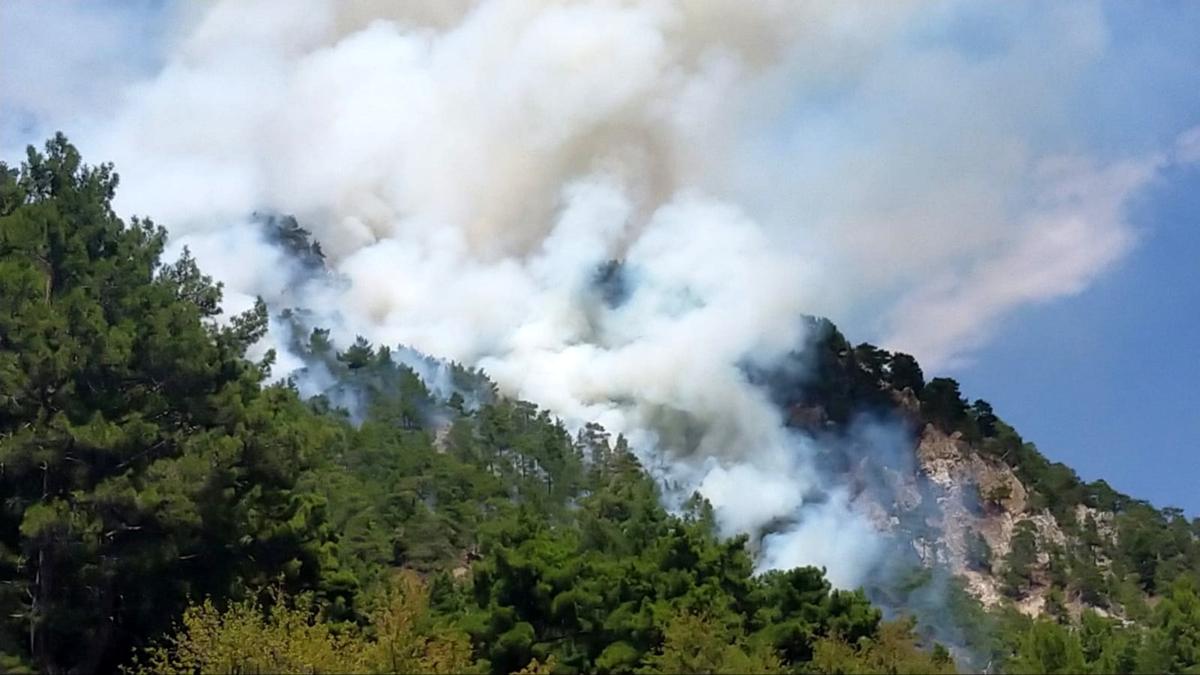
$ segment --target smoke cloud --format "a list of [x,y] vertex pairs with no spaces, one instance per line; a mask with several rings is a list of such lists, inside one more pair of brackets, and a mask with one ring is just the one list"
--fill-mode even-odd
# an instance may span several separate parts
[[[825,564],[839,585],[860,584],[880,548],[872,529],[815,469],[813,442],[785,428],[778,408],[745,377],[746,364],[768,367],[804,340],[802,314],[820,314],[917,355],[934,369],[964,357],[1013,308],[1079,291],[1125,254],[1136,239],[1121,214],[1127,198],[1183,153],[1108,161],[1072,154],[1069,117],[1063,111],[1072,83],[1107,47],[1103,17],[1093,3],[1039,5],[1036,21],[1020,22],[1000,10],[987,48],[955,41],[965,10],[954,3],[836,3],[651,0],[420,2],[231,0],[174,8],[160,67],[122,87],[117,104],[62,113],[86,155],[114,160],[123,177],[119,211],[153,216],[227,286],[227,309],[238,312],[260,294],[276,307],[303,306],[344,345],[361,335],[484,368],[505,392],[540,403],[574,426],[592,420],[625,435],[666,483],[706,494],[726,531],[760,533],[763,565]],[[332,277],[303,280],[250,218],[263,211],[293,212],[325,248]],[[621,260],[619,298],[597,287],[597,272],[610,260]]]

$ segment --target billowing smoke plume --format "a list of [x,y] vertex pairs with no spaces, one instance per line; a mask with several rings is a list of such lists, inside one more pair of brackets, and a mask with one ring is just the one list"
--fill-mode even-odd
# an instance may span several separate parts
[[[122,211],[151,215],[228,287],[228,310],[237,311],[259,294],[278,307],[303,306],[344,345],[360,334],[378,343],[401,344],[485,369],[505,392],[537,402],[576,425],[593,420],[627,437],[667,485],[706,494],[728,531],[767,532],[760,555],[765,565],[826,564],[835,583],[857,585],[871,565],[879,543],[836,486],[822,485],[810,441],[784,428],[778,408],[745,378],[748,365],[766,367],[803,341],[803,313],[824,314],[933,362],[949,363],[985,336],[989,324],[1016,306],[1078,291],[1133,243],[1121,213],[1125,199],[1174,156],[1139,157],[1114,166],[1050,157],[1032,142],[1067,125],[1037,112],[1062,106],[1066,87],[1106,46],[1104,23],[1093,5],[1056,4],[1039,20],[1003,36],[996,55],[972,53],[943,34],[958,10],[951,4],[669,0],[371,2],[359,0],[231,0],[183,9],[161,70],[123,90],[121,100],[83,126],[85,154],[114,160],[123,176]],[[293,212],[323,246],[334,274],[316,281],[302,275],[252,221],[251,213]]]

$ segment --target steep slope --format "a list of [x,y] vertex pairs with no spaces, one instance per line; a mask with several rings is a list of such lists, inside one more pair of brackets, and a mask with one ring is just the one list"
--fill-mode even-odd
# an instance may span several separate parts
[[780,671],[808,668],[861,670],[860,662],[906,671],[949,672],[949,654],[917,640],[908,622],[886,622],[861,591],[833,589],[820,570],[805,567],[756,575],[746,539],[719,536],[709,504],[697,498],[676,514],[663,508],[659,487],[622,439],[590,424],[571,435],[560,421],[531,403],[501,397],[480,373],[359,341],[336,348],[322,329],[307,331],[294,345],[306,376],[319,372],[324,383],[303,399],[294,381],[271,384],[268,375],[277,353],[249,361],[246,350],[268,330],[265,304],[221,321],[221,289],[186,255],[170,265],[161,260],[166,234],[148,222],[123,223],[110,208],[117,180],[110,166],[88,167],[61,134],[17,170],[0,163],[0,502],[0,665],[4,672],[114,672],[125,665],[150,672],[512,672],[519,669],[577,672]]
[[1010,603],[1027,615],[1077,620],[1085,609],[1132,620],[1145,618],[1149,607],[1180,578],[1200,575],[1200,519],[1189,522],[1179,509],[1159,509],[1113,490],[1104,480],[1084,484],[1068,466],[1050,462],[996,415],[986,400],[965,401],[955,381],[939,377],[926,382],[915,360],[905,354],[890,354],[865,343],[854,348],[829,322],[814,320],[814,342],[794,356],[797,363],[810,366],[782,371],[808,373],[799,378],[768,378],[778,401],[789,410],[792,424],[807,431],[836,437],[850,434],[863,415],[891,420],[908,430],[908,453],[866,454],[845,469],[848,478],[863,485],[857,499],[881,527],[909,541],[922,565],[941,565],[964,580],[966,589],[988,608]]
[[[126,665],[208,671],[437,670],[445,672],[948,672],[954,669],[1026,672],[1182,672],[1200,665],[1200,600],[1195,591],[1198,528],[1177,511],[1155,509],[1048,462],[979,400],[967,405],[952,379],[926,380],[914,358],[848,343],[828,321],[811,320],[810,343],[767,371],[746,367],[745,377],[772,395],[796,432],[812,439],[822,477],[876,524],[891,546],[863,589],[834,589],[820,568],[786,565],[768,572],[755,565],[768,531],[730,537],[719,529],[713,505],[698,494],[669,510],[663,503],[669,490],[623,437],[590,422],[573,431],[534,403],[508,398],[480,371],[365,341],[338,345],[303,312],[272,308],[287,354],[248,355],[269,325],[266,304],[221,321],[221,291],[186,254],[173,265],[161,261],[166,233],[145,221],[126,226],[111,210],[116,179],[110,166],[87,167],[61,134],[17,171],[0,163],[0,391],[0,666],[6,671],[89,672]],[[265,217],[261,225],[312,274],[323,274],[322,252],[293,219]],[[283,355],[294,359],[288,380],[272,384],[269,370]],[[616,267],[596,277],[615,291]]]
[[[999,417],[985,400],[966,401],[952,378],[926,378],[918,362],[908,354],[886,352],[869,344],[852,345],[829,321],[812,318],[808,327],[809,343],[800,346],[787,361],[765,371],[747,367],[747,377],[767,388],[793,428],[817,440],[823,451],[822,466],[837,483],[850,486],[854,505],[890,538],[891,551],[867,587],[868,596],[895,615],[913,614],[921,619],[926,638],[957,645],[959,657],[981,668],[985,652],[1002,659],[1021,649],[1014,639],[1001,646],[962,630],[963,599],[954,595],[960,591],[999,618],[1011,611],[1030,619],[1046,618],[1064,625],[1078,625],[1091,615],[1137,626],[1154,619],[1153,607],[1179,584],[1200,580],[1200,520],[1189,522],[1178,509],[1160,509],[1112,490],[1103,480],[1084,484],[1068,466],[1050,462]],[[267,234],[285,242],[311,267],[312,252],[321,250],[292,219],[265,220],[283,234]],[[613,261],[596,272],[596,285],[606,299],[622,292],[621,262]],[[444,380],[435,360],[410,354],[406,363],[421,364],[426,381]],[[1027,624],[1015,621],[1003,630],[1024,631]]]

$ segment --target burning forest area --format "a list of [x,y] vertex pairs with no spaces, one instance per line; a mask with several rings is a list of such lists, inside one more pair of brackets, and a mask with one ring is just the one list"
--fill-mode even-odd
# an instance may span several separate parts
[[[1070,302],[1134,257],[1145,229],[1134,215],[1156,188],[1197,171],[1200,114],[1141,143],[1077,122],[1100,73],[1134,49],[1107,5],[655,0],[236,0],[105,3],[10,1],[0,7],[0,602],[0,670],[5,672],[1028,673],[1191,672],[1200,665],[1200,520],[1049,458],[976,391],[973,364],[1036,308]],[[1109,102],[1087,115],[1133,118]]]

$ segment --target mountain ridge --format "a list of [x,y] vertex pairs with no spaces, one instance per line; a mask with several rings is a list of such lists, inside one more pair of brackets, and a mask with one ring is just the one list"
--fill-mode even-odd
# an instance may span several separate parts
[[[1197,526],[1176,510],[1157,510],[1048,461],[980,400],[967,404],[953,379],[926,379],[913,357],[849,343],[827,320],[810,319],[809,341],[775,369],[743,369],[815,443],[819,467],[892,534],[891,546],[864,588],[838,589],[815,567],[758,570],[752,538],[720,532],[713,504],[698,494],[668,511],[663,487],[625,438],[590,422],[573,431],[545,408],[504,395],[478,370],[359,340],[340,346],[301,312],[274,311],[275,320],[292,321],[288,354],[301,362],[294,378],[275,382],[269,372],[283,353],[248,354],[267,334],[273,311],[260,299],[240,315],[221,317],[221,290],[188,253],[164,263],[166,232],[146,219],[125,223],[111,209],[118,178],[110,165],[89,167],[61,134],[16,169],[0,164],[0,296],[9,311],[0,313],[0,651],[4,671],[271,672],[952,672],[956,666],[990,672],[1182,672],[1200,665]],[[295,221],[269,219],[286,229],[279,241],[317,262],[323,255]]]
[[[912,456],[865,453],[845,475],[856,488],[851,503],[866,513],[879,530],[908,544],[922,567],[947,569],[968,595],[989,611],[1012,609],[1029,618],[1079,624],[1087,611],[1128,625],[1143,619],[1180,576],[1200,575],[1200,518],[1189,523],[1180,509],[1160,508],[1112,489],[1104,479],[1084,483],[1067,465],[1050,461],[998,416],[986,400],[967,401],[952,378],[934,377],[927,382],[917,359],[902,352],[889,352],[869,343],[852,344],[829,319],[808,316],[808,341],[772,370],[747,368],[748,379],[767,387],[791,427],[817,438],[846,435],[864,417],[888,418],[909,430]],[[1148,561],[1149,547],[1119,554],[1122,532],[1117,520],[1126,515],[1125,535],[1132,540],[1174,528],[1188,531],[1176,538],[1174,570],[1154,579],[1160,560]],[[598,269],[593,280],[607,303],[618,302],[628,291],[620,260],[611,260]],[[292,248],[302,260],[321,247],[294,220],[284,217]],[[927,625],[927,638],[946,637]],[[874,591],[871,598],[880,602],[887,592]]]

